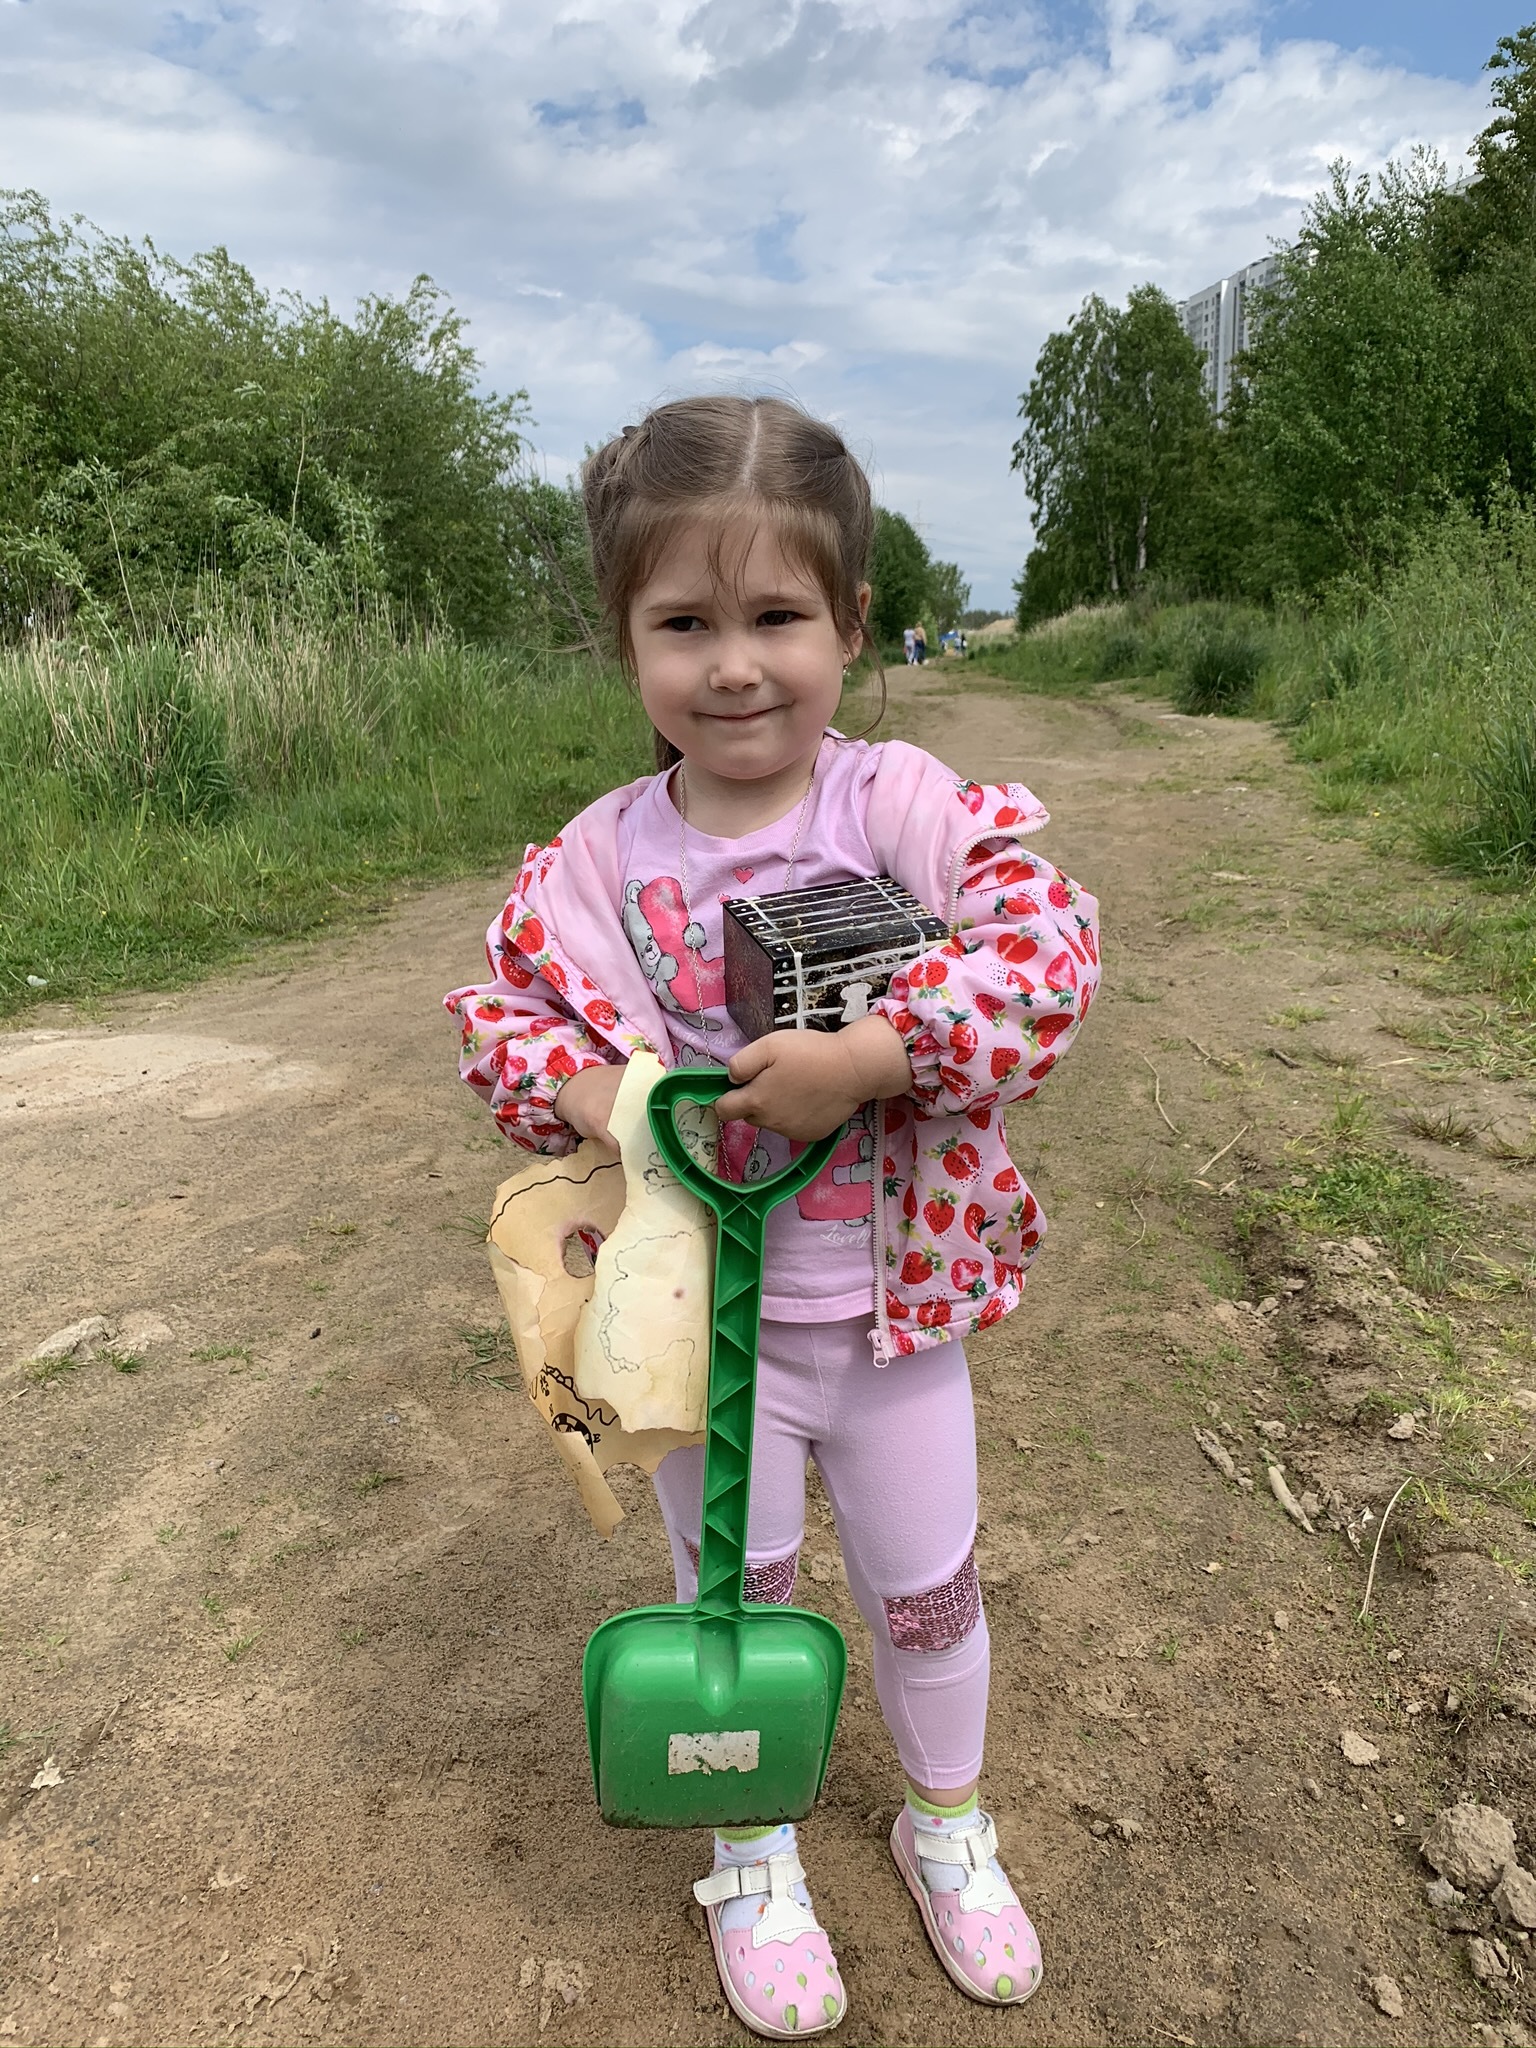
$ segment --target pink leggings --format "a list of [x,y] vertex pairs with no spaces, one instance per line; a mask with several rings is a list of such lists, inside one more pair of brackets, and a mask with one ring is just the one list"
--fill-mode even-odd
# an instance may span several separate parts
[[[974,1558],[977,1506],[974,1422],[968,1367],[959,1341],[876,1367],[869,1344],[869,1317],[822,1324],[762,1323],[749,1518],[746,1598],[785,1605],[793,1596],[804,1526],[806,1460],[814,1459],[834,1510],[851,1592],[873,1636],[876,1690],[903,1769],[916,1784],[938,1790],[967,1785],[981,1768],[989,1681],[989,1642]],[[695,1597],[704,1451],[692,1446],[672,1452],[659,1466],[654,1481],[671,1544],[679,1601]]]

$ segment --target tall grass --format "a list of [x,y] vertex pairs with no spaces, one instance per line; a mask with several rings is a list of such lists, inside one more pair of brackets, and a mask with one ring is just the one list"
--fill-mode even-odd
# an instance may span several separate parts
[[408,879],[448,876],[494,862],[549,834],[596,793],[649,767],[649,728],[619,678],[576,659],[430,640],[404,646],[374,631],[339,634],[297,629],[225,632],[197,641],[103,649],[46,642],[0,652],[0,1014],[42,997],[85,998],[125,986],[170,986],[246,949],[257,939],[305,933],[337,915],[378,906]]
[[1070,613],[977,656],[977,666],[1036,690],[1068,693],[1106,682],[1145,683],[1190,713],[1242,712],[1273,719],[1315,774],[1316,799],[1324,810],[1365,818],[1382,853],[1405,852],[1478,880],[1451,927],[1431,919],[1420,950],[1446,956],[1503,1006],[1510,1031],[1536,1007],[1536,511],[1512,498],[1495,506],[1486,522],[1462,511],[1449,516],[1375,587],[1339,586],[1315,608],[1170,603],[1148,598]]
[[1180,709],[1195,713],[1243,711],[1252,708],[1268,651],[1268,626],[1263,614],[1251,608],[1218,602],[1190,604],[1141,598],[1124,603],[1093,607],[1084,606],[1035,626],[1011,641],[976,650],[975,662],[990,672],[1045,692],[1066,693],[1103,681],[1155,681],[1169,692]]

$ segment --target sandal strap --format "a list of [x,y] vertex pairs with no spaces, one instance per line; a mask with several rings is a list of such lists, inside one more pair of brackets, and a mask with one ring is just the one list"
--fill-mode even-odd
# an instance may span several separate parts
[[993,1862],[998,1846],[995,1824],[990,1814],[980,1813],[977,1824],[958,1833],[939,1835],[913,1829],[914,1846],[920,1859],[967,1868],[968,1876],[957,1896],[962,1912],[999,1912],[1014,1902],[1006,1880],[1001,1880]]
[[805,1878],[804,1869],[797,1854],[783,1851],[760,1862],[722,1867],[693,1884],[694,1896],[701,1905],[717,1905],[736,1898],[769,1894],[775,1901],[793,1898],[789,1887]]
[[805,1878],[798,1854],[783,1851],[755,1864],[723,1867],[693,1884],[694,1897],[705,1907],[716,1906],[737,1898],[768,1895],[752,1926],[751,1939],[755,1950],[772,1941],[786,1941],[823,1932],[815,1915],[795,1897],[791,1887]]
[[936,1863],[965,1866],[974,1872],[986,1869],[999,1847],[994,1822],[990,1815],[983,1813],[978,1815],[978,1824],[961,1832],[940,1835],[913,1827],[913,1832],[921,1857]]

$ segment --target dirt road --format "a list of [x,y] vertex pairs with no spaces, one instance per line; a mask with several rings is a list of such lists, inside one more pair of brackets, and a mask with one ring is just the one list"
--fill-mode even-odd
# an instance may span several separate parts
[[[94,1025],[57,1011],[0,1039],[0,1415],[0,1723],[0,2036],[20,2042],[711,2043],[746,2039],[723,2009],[687,1885],[702,1867],[696,1839],[605,1831],[586,1783],[576,1672],[592,1623],[667,1586],[660,1526],[642,1483],[612,1544],[593,1539],[499,1351],[479,1225],[508,1157],[457,1080],[440,991],[472,975],[496,880],[423,894],[378,923],[168,999],[125,1000]],[[1457,1940],[1426,1906],[1416,1846],[1432,1811],[1467,1788],[1536,1834],[1528,1726],[1509,1708],[1459,1735],[1434,1710],[1441,1686],[1497,1639],[1506,1677],[1532,1646],[1530,1604],[1506,1573],[1474,1615],[1386,1549],[1375,1634],[1355,1627],[1363,1570],[1341,1535],[1294,1528],[1265,1487],[1255,1421],[1333,1443],[1349,1506],[1384,1499],[1412,1449],[1316,1403],[1276,1321],[1319,1284],[1297,1249],[1262,1243],[1255,1272],[1234,1264],[1233,1203],[1331,1110],[1339,1079],[1281,1019],[1306,1005],[1373,1088],[1413,1079],[1378,1022],[1402,963],[1314,914],[1369,867],[1355,843],[1322,837],[1278,744],[1257,726],[1181,719],[1125,698],[1078,705],[957,689],[935,673],[901,680],[900,727],[974,776],[1027,779],[1057,816],[1041,844],[1104,899],[1108,991],[1072,1061],[1015,1124],[1015,1148],[1053,1222],[1023,1310],[972,1347],[982,1438],[983,1574],[997,1657],[987,1795],[1047,1956],[1036,2000],[1002,2015],[967,2005],[937,1972],[884,1846],[899,1785],[828,1525],[813,1512],[801,1593],[849,1629],[854,1666],[826,1803],[804,1831],[808,1864],[851,1989],[848,2043],[1513,2043],[1519,1994],[1479,1991]],[[19,1365],[61,1324],[105,1316],[119,1351],[42,1381]],[[1243,1493],[1200,1456],[1191,1425],[1216,1428],[1259,1483]],[[1345,1761],[1345,1729],[1378,1749],[1374,1766]],[[1378,1976],[1399,1986],[1402,2017],[1378,2010]]]

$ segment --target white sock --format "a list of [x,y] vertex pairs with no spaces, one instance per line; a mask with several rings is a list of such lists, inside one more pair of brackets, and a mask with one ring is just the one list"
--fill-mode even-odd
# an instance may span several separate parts
[[[935,1860],[922,1856],[923,1841],[967,1832],[980,1826],[979,1807],[974,1800],[965,1812],[951,1816],[939,1816],[923,1811],[908,1798],[907,1808],[913,1827],[922,1876],[931,1893],[957,1892],[963,1889],[971,1874],[967,1865]],[[995,1855],[990,1861],[990,1868],[1000,1883],[1013,1893]]]
[[[752,1839],[734,1842],[717,1832],[714,1838],[714,1870],[766,1863],[771,1856],[796,1853],[797,1839],[793,1824],[783,1823]],[[755,1895],[726,1901],[718,1908],[720,1925],[724,1932],[736,1932],[750,1927],[757,1918],[766,1895]],[[812,1903],[804,1881],[798,1881],[791,1888],[792,1894],[808,1911]]]

